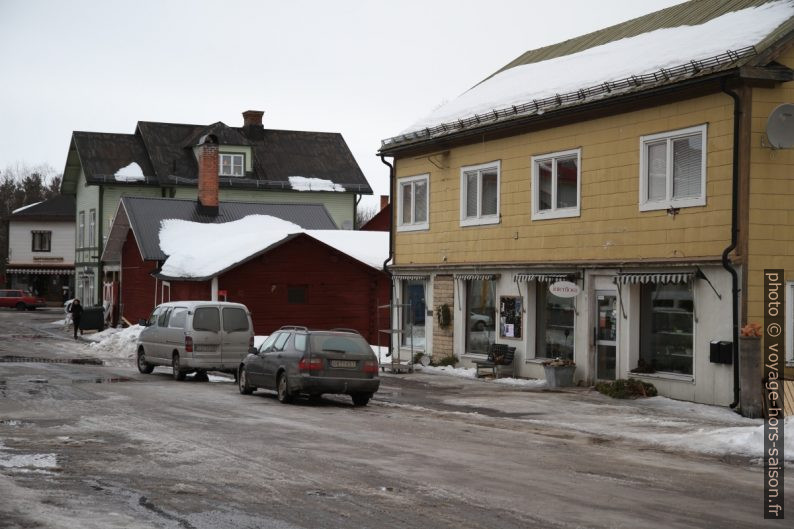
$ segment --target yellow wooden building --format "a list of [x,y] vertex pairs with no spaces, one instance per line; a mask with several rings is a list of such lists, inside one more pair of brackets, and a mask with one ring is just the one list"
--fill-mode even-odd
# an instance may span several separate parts
[[[555,45],[528,52],[399,135],[382,141],[380,153],[391,166],[394,209],[391,268],[397,303],[411,306],[397,311],[397,326],[406,330],[400,342],[438,358],[454,353],[464,364],[483,358],[492,342],[516,346],[515,374],[543,379],[543,360],[568,357],[576,362],[576,379],[585,383],[631,376],[652,382],[664,396],[727,406],[737,399],[736,332],[745,322],[762,321],[762,271],[766,268],[785,268],[788,299],[794,301],[794,114],[794,63],[794,5],[787,1],[738,0],[727,2],[705,0],[685,3]],[[787,331],[794,338],[794,309],[787,310]],[[448,310],[450,322],[438,320]],[[789,339],[788,362],[794,362]]]

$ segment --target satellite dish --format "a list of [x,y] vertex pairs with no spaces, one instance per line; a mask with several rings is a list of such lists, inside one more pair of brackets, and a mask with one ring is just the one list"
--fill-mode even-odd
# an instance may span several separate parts
[[766,127],[766,135],[772,147],[776,149],[791,148],[794,144],[794,104],[781,104],[773,110],[768,119]]

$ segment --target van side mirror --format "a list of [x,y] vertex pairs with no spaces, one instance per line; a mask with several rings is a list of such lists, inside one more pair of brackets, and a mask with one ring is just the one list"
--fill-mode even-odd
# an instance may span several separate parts
[[138,323],[140,323],[138,324],[145,327],[148,326],[148,321],[145,319],[141,318]]

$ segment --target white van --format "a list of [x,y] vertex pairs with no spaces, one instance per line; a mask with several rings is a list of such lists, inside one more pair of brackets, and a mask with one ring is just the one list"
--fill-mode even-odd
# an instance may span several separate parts
[[254,331],[249,311],[245,305],[237,303],[205,301],[181,301],[161,304],[155,308],[148,320],[140,320],[145,327],[137,340],[137,363],[139,371],[146,374],[151,373],[156,365],[172,366],[174,380],[183,380],[188,372],[195,371],[200,377],[208,371],[223,371],[235,374],[240,363],[254,343]]

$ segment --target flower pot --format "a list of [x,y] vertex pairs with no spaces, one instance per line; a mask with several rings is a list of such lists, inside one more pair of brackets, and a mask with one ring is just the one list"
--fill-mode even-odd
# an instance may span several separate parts
[[545,365],[544,367],[546,383],[549,388],[568,387],[574,386],[573,377],[575,370],[575,365],[561,366],[553,366]]

